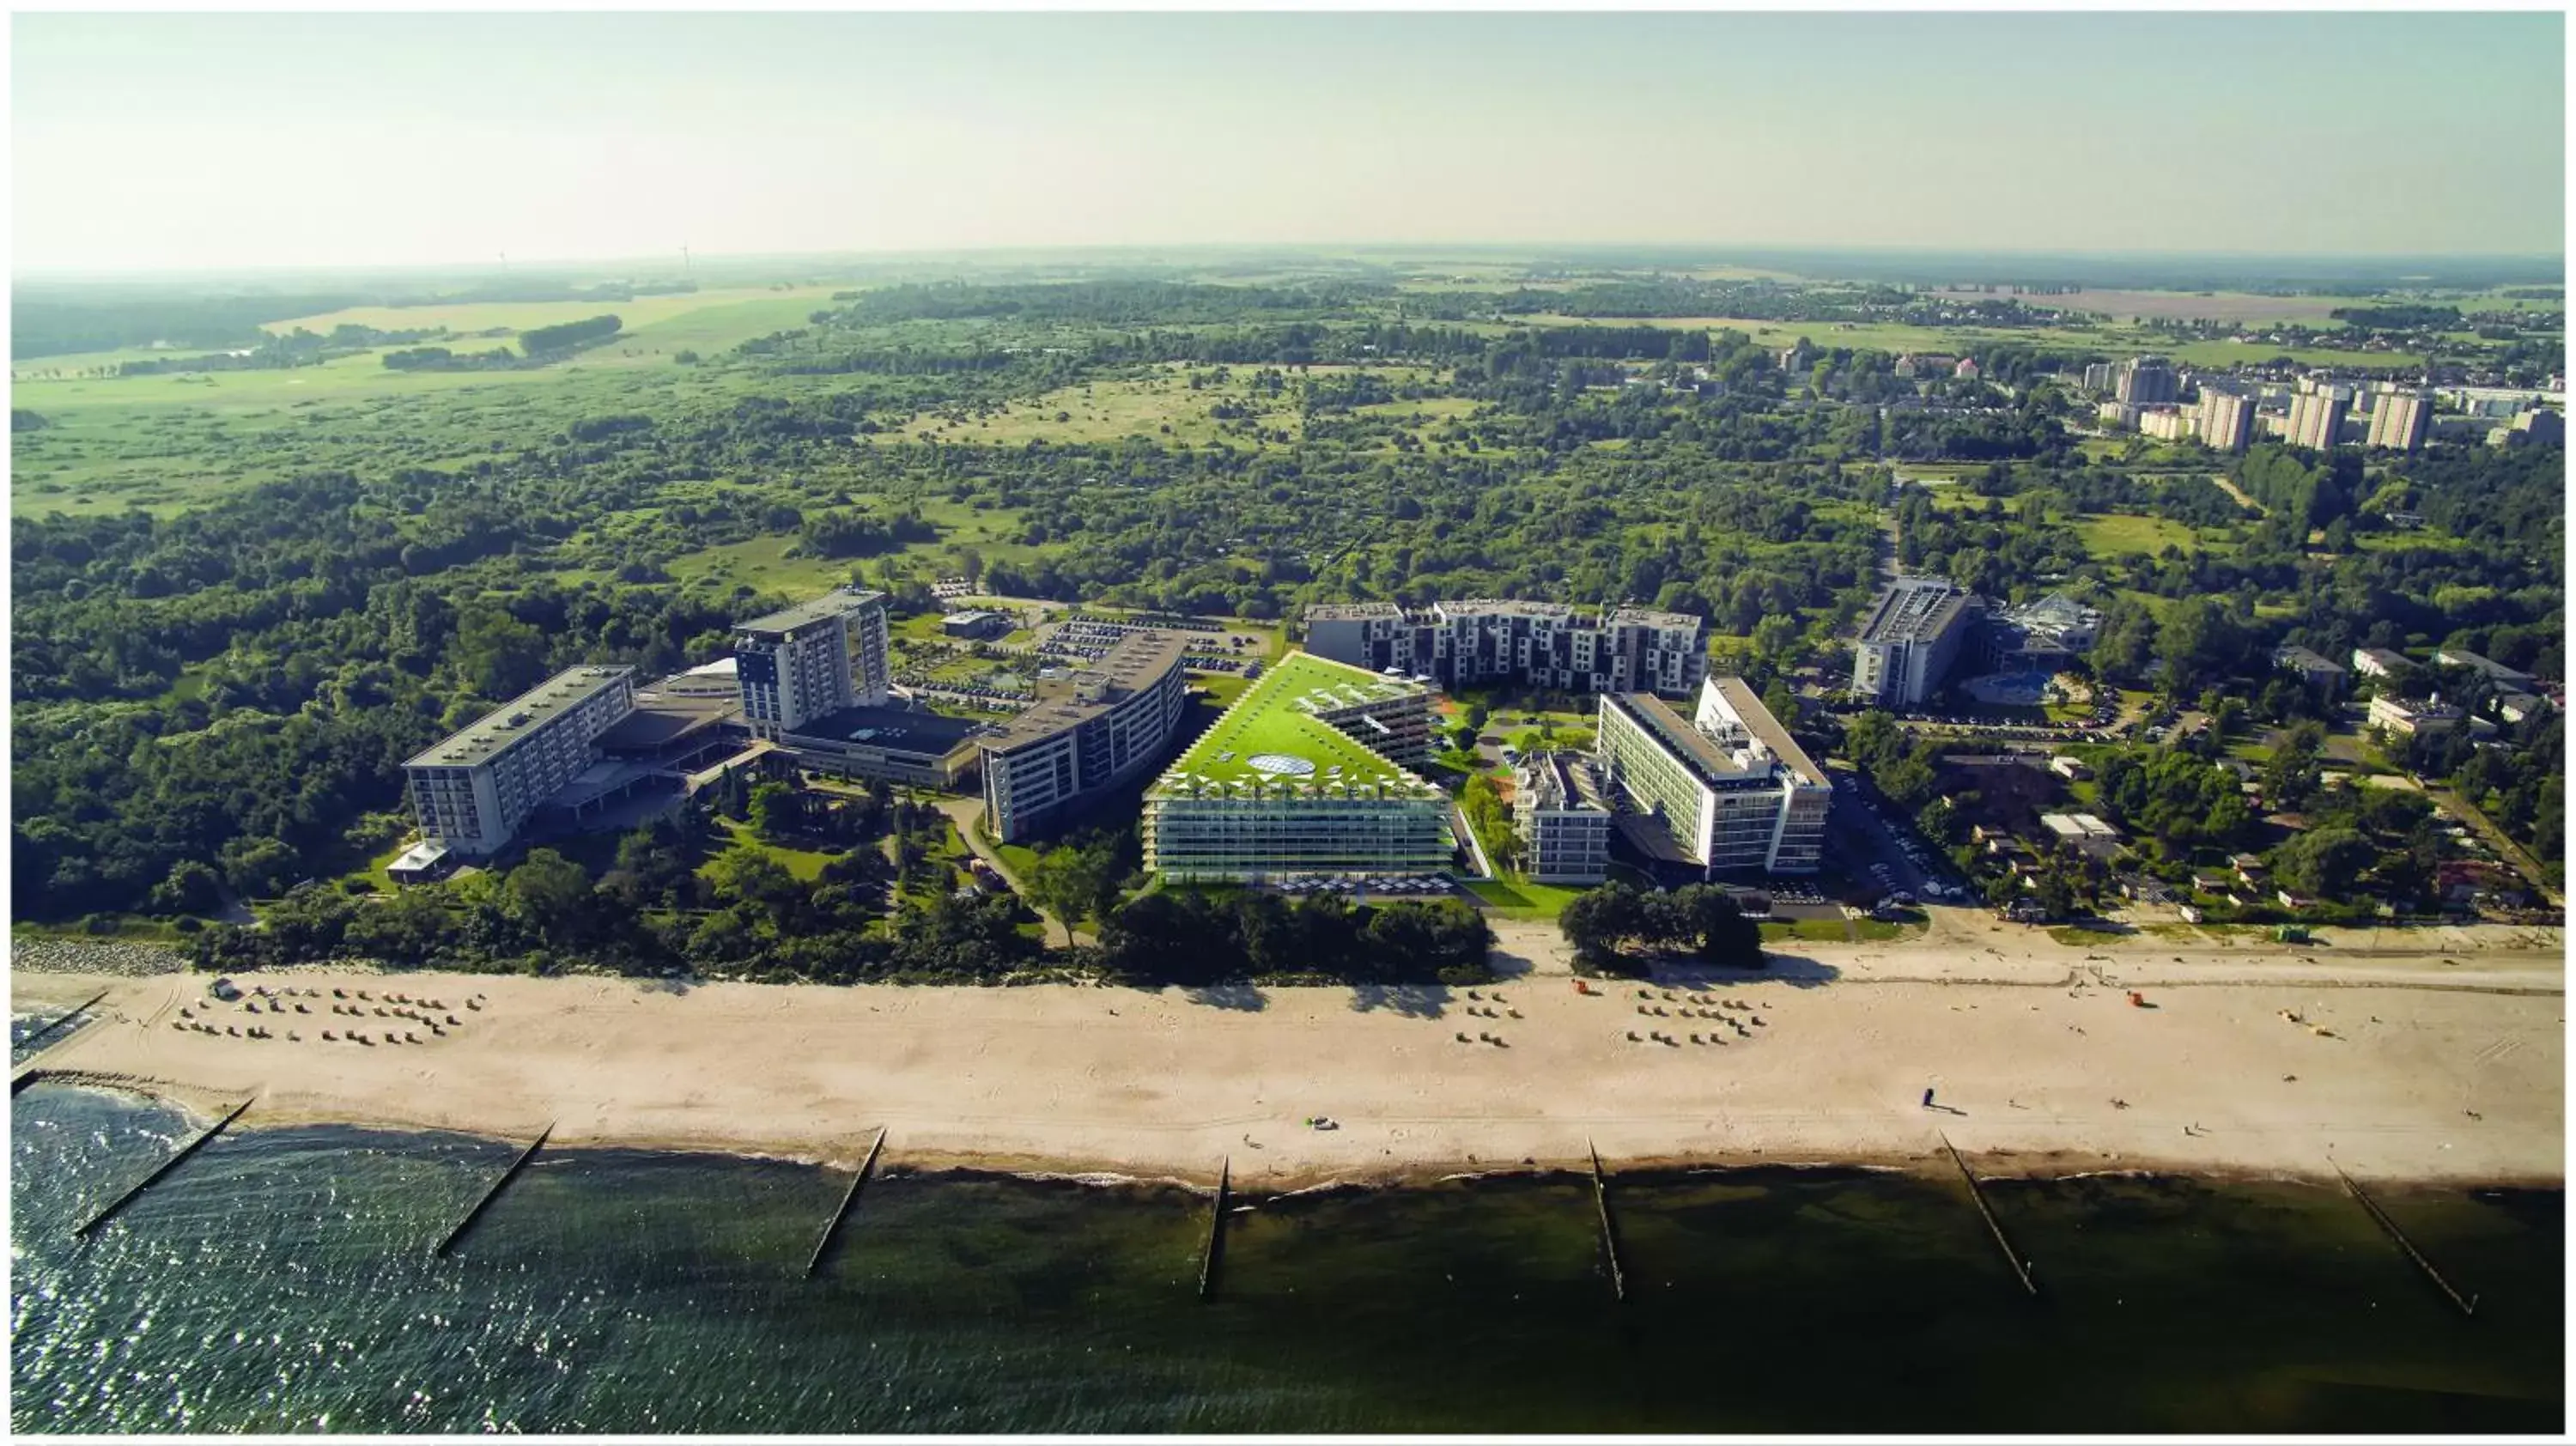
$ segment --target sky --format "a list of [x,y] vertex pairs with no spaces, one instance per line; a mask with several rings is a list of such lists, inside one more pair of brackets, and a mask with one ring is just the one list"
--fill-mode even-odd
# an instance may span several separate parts
[[2561,253],[2565,220],[2565,18],[2556,14],[1186,14],[18,14],[12,19],[12,269],[17,272],[414,265],[657,256],[1193,244],[1647,244],[2356,255]]

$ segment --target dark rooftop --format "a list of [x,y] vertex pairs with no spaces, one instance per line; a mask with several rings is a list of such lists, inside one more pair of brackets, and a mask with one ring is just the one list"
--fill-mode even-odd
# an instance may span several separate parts
[[858,744],[942,758],[970,741],[987,725],[926,710],[861,705],[845,708],[810,721],[787,736]]
[[787,634],[858,609],[868,603],[885,597],[881,592],[842,587],[816,599],[733,625],[735,632]]

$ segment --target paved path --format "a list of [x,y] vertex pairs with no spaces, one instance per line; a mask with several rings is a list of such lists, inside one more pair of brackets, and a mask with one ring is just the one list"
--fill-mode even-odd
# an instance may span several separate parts
[[2444,787],[2433,787],[2423,790],[2438,806],[2465,821],[2506,857],[2551,908],[2564,909],[2564,895],[2549,885],[2539,861],[2482,812],[2454,790]]
[[[1020,898],[1021,902],[1039,916],[1048,931],[1048,943],[1052,948],[1064,934],[1066,926],[1056,917],[1039,908],[1030,898],[1024,879],[989,845],[977,836],[977,823],[983,810],[980,799],[943,798],[936,805],[951,821],[965,846],[994,869]],[[1076,928],[1071,935],[1077,943],[1092,943],[1095,939],[1088,933]]]

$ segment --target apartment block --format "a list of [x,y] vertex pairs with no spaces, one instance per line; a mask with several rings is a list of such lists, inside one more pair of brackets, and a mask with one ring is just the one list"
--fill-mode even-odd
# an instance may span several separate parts
[[559,674],[406,762],[406,785],[424,841],[464,857],[486,857],[503,849],[540,806],[598,761],[597,739],[634,710],[633,668],[622,666],[578,666]]
[[1897,579],[1880,597],[1865,619],[1855,649],[1852,694],[1891,707],[1915,707],[1937,692],[1983,609],[1980,599],[1942,578],[1913,577]]
[[1695,715],[1687,720],[1661,699],[1645,694],[1603,694],[1595,758],[1605,779],[1687,858],[1708,873],[1742,870],[1789,874],[1814,872],[1819,868],[1832,784],[1739,678],[1707,679]]
[[2420,449],[2427,438],[2433,411],[2433,397],[2423,389],[2403,390],[2382,389],[2376,398],[2367,435],[2367,445],[2372,448],[2411,452]]
[[1523,871],[1537,883],[1594,884],[1606,880],[1614,816],[1590,763],[1577,754],[1545,751],[1523,758],[1516,772],[1513,811],[1515,827],[1526,852]]
[[2169,363],[2160,356],[2139,356],[2120,363],[2114,379],[2113,394],[2118,403],[2141,407],[2174,402],[2180,395],[2179,380]]
[[1130,781],[1160,762],[1170,750],[1188,701],[1183,660],[1187,645],[1183,634],[1144,632],[1127,635],[1092,665],[1065,679],[1041,683],[1039,701],[981,744],[986,827],[997,841],[1014,844],[1045,830],[1105,792]]
[[2303,380],[2300,391],[2292,396],[2284,438],[2294,445],[2320,450],[2329,450],[2338,444],[2351,403],[2351,392],[2348,387],[2332,384],[2311,384]]
[[771,740],[848,707],[880,707],[887,701],[891,679],[888,624],[883,593],[844,587],[807,603],[734,625],[734,642],[745,720],[753,738]]
[[2256,409],[2255,398],[2213,380],[2202,382],[2198,418],[2198,434],[2203,443],[2214,450],[2229,452],[2245,450],[2251,441]]
[[1432,679],[1449,689],[1486,686],[1531,687],[1570,692],[1645,691],[1686,698],[1706,675],[1706,622],[1696,616],[1627,606],[1587,615],[1567,604],[1493,599],[1436,602],[1424,610],[1407,610],[1392,603],[1321,605],[1307,609],[1306,650],[1315,656],[1374,672]]

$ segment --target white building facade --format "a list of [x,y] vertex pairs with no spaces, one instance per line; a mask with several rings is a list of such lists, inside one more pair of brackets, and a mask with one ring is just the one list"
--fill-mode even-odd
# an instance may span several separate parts
[[582,666],[566,670],[405,763],[406,787],[424,840],[465,857],[486,857],[504,848],[538,807],[597,760],[596,739],[634,710],[633,668],[622,666]]

